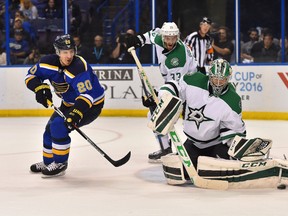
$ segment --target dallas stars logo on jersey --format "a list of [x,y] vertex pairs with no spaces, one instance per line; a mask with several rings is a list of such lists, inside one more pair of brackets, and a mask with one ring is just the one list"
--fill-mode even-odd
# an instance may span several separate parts
[[203,123],[205,121],[214,121],[214,120],[210,118],[205,116],[204,114],[204,110],[206,106],[205,104],[203,107],[202,105],[202,107],[198,109],[196,108],[194,109],[190,107],[188,107],[189,111],[188,116],[187,114],[187,119],[185,120],[190,121],[194,121],[197,127],[198,130],[199,128],[201,123]]

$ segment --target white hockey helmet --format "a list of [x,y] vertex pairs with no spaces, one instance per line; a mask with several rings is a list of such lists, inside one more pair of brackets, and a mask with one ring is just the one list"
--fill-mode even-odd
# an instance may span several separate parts
[[177,26],[174,22],[164,22],[161,28],[161,35],[164,36],[178,36],[179,38],[179,30]]

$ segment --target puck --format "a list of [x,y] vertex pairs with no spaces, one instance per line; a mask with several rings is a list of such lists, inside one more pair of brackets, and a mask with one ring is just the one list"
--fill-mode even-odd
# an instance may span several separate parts
[[281,184],[277,186],[277,189],[282,190],[286,189],[286,185],[285,184]]

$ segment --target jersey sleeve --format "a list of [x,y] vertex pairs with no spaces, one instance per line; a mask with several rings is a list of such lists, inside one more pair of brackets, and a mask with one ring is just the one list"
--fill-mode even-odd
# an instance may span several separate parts
[[153,29],[143,34],[143,35],[145,38],[145,44],[156,44],[157,40],[159,40],[159,38],[158,38],[160,34],[160,28],[156,28],[154,29]]
[[[29,89],[33,91],[34,91],[36,87],[40,86],[43,82],[44,80],[48,79],[49,75],[46,70],[49,65],[47,62],[49,61],[49,57],[43,57],[41,60],[29,69],[27,74],[25,77],[25,83],[28,88]],[[58,70],[58,68],[53,68],[56,70]]]

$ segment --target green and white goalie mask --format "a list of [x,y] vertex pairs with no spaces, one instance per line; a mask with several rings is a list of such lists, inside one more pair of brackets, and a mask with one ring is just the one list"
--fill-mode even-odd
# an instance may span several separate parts
[[228,84],[231,77],[232,71],[232,69],[230,65],[226,60],[222,59],[217,59],[213,61],[209,70],[209,82],[212,88],[214,96],[219,97],[225,89]]

